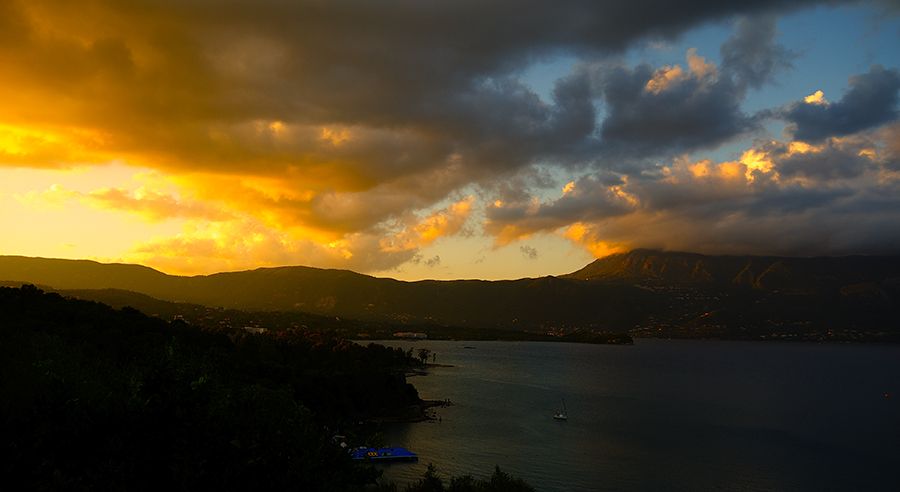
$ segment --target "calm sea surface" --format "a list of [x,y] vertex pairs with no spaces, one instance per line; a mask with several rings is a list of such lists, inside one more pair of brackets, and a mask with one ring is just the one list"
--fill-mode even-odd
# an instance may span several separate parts
[[[388,445],[406,447],[419,454],[419,462],[381,465],[387,479],[403,483],[419,479],[429,463],[434,463],[443,477],[468,473],[486,479],[498,464],[505,472],[522,477],[539,491],[900,491],[900,346],[698,341],[637,339],[634,346],[604,346],[566,343],[417,341],[389,343],[405,349],[427,347],[436,353],[436,363],[454,366],[430,368],[427,375],[408,378],[424,399],[452,399],[453,406],[436,409],[442,421],[382,426]],[[554,420],[551,415],[561,408],[564,397],[569,421]]]

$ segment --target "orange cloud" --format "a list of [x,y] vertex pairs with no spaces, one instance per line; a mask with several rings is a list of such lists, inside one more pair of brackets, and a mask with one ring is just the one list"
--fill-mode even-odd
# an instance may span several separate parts
[[562,237],[572,242],[578,246],[590,252],[594,258],[601,258],[612,254],[629,251],[632,249],[627,243],[606,241],[601,239],[602,235],[594,225],[586,225],[580,222],[571,225],[561,232]]
[[472,195],[443,209],[434,211],[428,216],[395,236],[382,239],[381,244],[382,251],[400,251],[415,250],[430,245],[439,238],[453,236],[460,233],[472,212],[475,199]]
[[696,55],[697,48],[692,48],[687,51],[686,60],[689,67],[689,71],[684,71],[680,66],[676,65],[674,67],[668,66],[663,67],[655,71],[651,80],[647,82],[645,89],[655,94],[668,90],[686,80],[692,78],[704,81],[709,81],[711,77],[716,74],[716,65],[713,61],[707,63],[705,58],[700,56]]
[[[535,218],[534,214],[540,209],[540,204],[536,200],[525,204],[517,203],[507,203],[497,200],[486,207],[489,216],[503,215],[506,210],[518,219],[511,221],[492,219],[486,221],[482,224],[484,229],[493,239],[493,249],[497,249],[515,242],[523,240],[541,232],[546,232],[543,228],[534,223],[539,222],[548,222],[539,218]],[[571,192],[571,187],[565,192]]]
[[[768,173],[772,171],[774,167],[774,163],[769,160],[766,154],[757,151],[753,149],[749,149],[743,153],[741,158],[740,163],[747,167],[745,175],[748,181],[754,181],[754,170],[763,173]],[[777,173],[775,175],[777,178]]]
[[489,231],[494,237],[493,249],[496,249],[510,244],[514,242],[526,239],[541,231],[536,231],[518,224],[504,224],[498,227],[493,223],[489,222],[485,224],[485,229]]
[[823,91],[819,90],[813,94],[804,98],[804,101],[809,104],[814,104],[825,105],[829,104],[827,100],[825,100]]
[[441,211],[434,212],[423,221],[415,226],[414,230],[418,236],[420,244],[424,246],[430,244],[440,237],[447,236],[451,236],[459,233],[471,213],[474,201],[474,197],[470,195],[466,199],[456,203]]

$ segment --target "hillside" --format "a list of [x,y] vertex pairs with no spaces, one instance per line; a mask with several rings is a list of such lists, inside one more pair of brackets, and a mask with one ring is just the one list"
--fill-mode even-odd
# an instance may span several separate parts
[[598,259],[579,271],[559,277],[588,284],[621,284],[636,285],[659,294],[659,301],[643,324],[630,329],[631,336],[667,336],[685,338],[789,339],[847,341],[900,341],[900,256],[861,256],[804,258],[748,256],[715,256],[687,253],[635,250]]
[[172,276],[138,265],[110,265],[84,260],[63,260],[0,256],[0,281],[28,282],[63,289],[124,289],[165,301],[236,310],[302,312],[325,316],[380,322],[490,328],[629,332],[634,336],[664,336],[734,338],[759,338],[783,333],[809,335],[808,340],[838,336],[850,339],[882,339],[900,329],[900,256],[798,258],[712,255],[636,250],[599,259],[580,270],[563,276],[503,281],[430,281],[406,282],[343,271],[294,266],[189,277]]
[[632,325],[642,319],[638,307],[650,297],[646,292],[632,287],[623,288],[597,284],[588,286],[552,277],[493,282],[483,281],[432,281],[406,282],[363,275],[343,270],[327,270],[305,267],[264,268],[248,271],[189,277],[170,276],[145,267],[130,265],[110,265],[84,260],[67,260],[2,256],[0,260],[0,281],[25,282],[51,286],[57,289],[121,289],[141,293],[161,300],[235,309],[266,311],[299,311],[322,315],[397,322],[449,324],[467,326],[518,326],[561,325],[594,326],[603,330]]
[[362,490],[377,477],[377,471],[355,464],[334,438],[337,429],[358,444],[372,437],[364,427],[345,424],[378,417],[402,417],[423,404],[413,386],[407,383],[402,368],[418,364],[409,353],[375,344],[363,346],[317,331],[296,329],[274,334],[226,333],[153,318],[128,307],[120,310],[98,303],[72,299],[29,286],[18,288],[0,287],[0,431],[4,437],[0,465],[4,477],[26,490]]
[[664,252],[648,250],[636,250],[629,253],[615,254],[596,260],[580,270],[560,277],[564,278],[594,281],[607,281],[616,280],[657,284],[668,284],[734,286],[746,286],[765,291],[787,290],[799,293],[820,293],[839,290],[848,286],[870,283],[891,286],[900,285],[900,256],[858,256],[801,258],[750,256],[709,256],[691,253]]

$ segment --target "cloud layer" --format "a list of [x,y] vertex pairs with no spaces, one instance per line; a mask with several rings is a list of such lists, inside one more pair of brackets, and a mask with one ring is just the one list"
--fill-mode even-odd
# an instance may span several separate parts
[[[749,114],[743,107],[749,93],[775,81],[801,55],[778,43],[777,16],[824,2],[808,1],[665,2],[661,0],[536,2],[506,1],[233,1],[127,2],[110,0],[33,2],[0,0],[0,166],[63,169],[118,160],[158,171],[161,178],[136,189],[109,188],[81,191],[52,188],[17,197],[37,207],[70,203],[128,214],[148,222],[181,219],[186,229],[177,237],[147,238],[120,258],[185,272],[295,263],[383,272],[412,261],[438,266],[440,257],[423,260],[426,249],[447,237],[487,234],[498,247],[541,234],[555,234],[597,255],[628,247],[660,247],[712,252],[761,252],[811,254],[887,251],[900,245],[896,200],[898,181],[898,70],[878,65],[849,78],[847,93],[831,104],[820,95]],[[720,46],[718,65],[693,48],[679,65],[628,64],[619,55],[650,41],[666,42],[710,21],[731,25],[734,33]],[[557,80],[548,101],[542,98],[520,77],[529,66],[562,55],[579,58],[571,73]],[[737,160],[718,163],[684,156],[753,137],[760,139]],[[786,124],[784,137],[770,139],[765,128],[774,121]],[[520,246],[524,259],[540,258],[535,247]],[[536,198],[553,187],[563,192],[555,198]]]
[[896,69],[886,69],[879,65],[873,65],[869,72],[852,76],[849,82],[850,88],[837,103],[829,103],[820,91],[802,101],[793,102],[781,113],[781,117],[789,123],[788,131],[794,139],[806,142],[817,142],[832,137],[839,137],[853,134],[897,120],[898,116],[898,91],[900,91],[900,72]]

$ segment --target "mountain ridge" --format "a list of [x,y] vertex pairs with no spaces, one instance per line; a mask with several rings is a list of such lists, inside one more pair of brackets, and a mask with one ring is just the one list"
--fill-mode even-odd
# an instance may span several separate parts
[[671,252],[640,249],[625,253],[619,253],[595,260],[580,270],[560,277],[590,281],[619,279],[633,281],[675,283],[711,283],[721,285],[743,285],[763,290],[774,290],[785,288],[801,291],[817,287],[832,288],[837,284],[845,285],[876,280],[882,282],[892,275],[900,278],[900,256],[869,256],[865,255],[798,257],[738,255],[704,255],[696,253]]
[[[621,332],[649,326],[711,325],[712,318],[753,325],[780,319],[794,323],[865,323],[882,325],[897,320],[900,301],[900,256],[861,256],[798,258],[770,256],[716,256],[690,253],[637,250],[597,259],[581,269],[565,275],[511,280],[423,280],[412,282],[370,276],[346,270],[333,270],[301,266],[272,267],[189,277],[168,275],[145,266],[17,256],[0,256],[0,280],[47,285],[59,289],[124,289],[162,300],[241,310],[300,312],[344,318],[401,323],[525,329],[563,328]],[[742,315],[724,314],[723,308]]]

